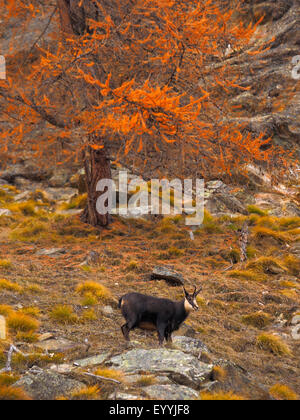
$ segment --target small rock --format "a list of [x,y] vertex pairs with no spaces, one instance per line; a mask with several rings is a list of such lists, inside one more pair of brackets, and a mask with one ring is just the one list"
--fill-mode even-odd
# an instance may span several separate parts
[[62,364],[60,365],[52,365],[50,368],[51,371],[55,371],[57,373],[66,374],[71,372],[76,368],[71,365],[67,364]]
[[110,306],[108,305],[103,307],[102,306],[101,310],[104,314],[108,315],[112,315],[114,312],[113,308]]
[[169,283],[175,286],[180,285],[184,285],[184,280],[183,276],[179,273],[166,266],[165,267],[161,266],[156,266],[153,270],[151,275],[151,279],[154,280],[156,279],[161,280],[165,280]]
[[86,265],[89,266],[94,265],[98,265],[100,261],[100,254],[98,252],[94,251],[90,251],[86,258],[80,265],[82,266]]
[[111,400],[139,400],[142,399],[138,396],[130,394],[124,393],[117,392],[119,393],[114,393],[110,395],[108,399]]
[[54,337],[52,333],[45,333],[38,336],[38,341],[41,342],[48,340]]
[[84,359],[74,361],[74,366],[81,367],[94,366],[99,365],[105,362],[108,358],[110,354],[111,353],[105,352],[103,354],[86,358]]
[[11,216],[12,214],[10,210],[6,209],[0,209],[0,217],[3,216]]
[[36,255],[40,256],[44,256],[55,257],[64,254],[66,254],[66,250],[64,249],[57,248],[53,248],[51,249],[45,249],[39,250],[36,254]]
[[199,393],[192,389],[182,385],[170,384],[165,385],[153,385],[145,387],[144,390],[151,398],[158,400],[193,400],[197,398]]
[[78,192],[77,189],[71,188],[46,188],[45,191],[47,198],[51,201],[60,201],[69,202],[71,198],[75,196]]
[[22,378],[13,385],[14,387],[21,388],[32,398],[36,400],[54,400],[60,396],[67,396],[74,391],[78,391],[85,387],[85,384],[75,380],[70,379],[63,375],[53,371],[36,368],[29,370]]
[[75,343],[65,339],[48,339],[48,340],[41,342],[35,345],[44,351],[49,352],[63,353],[76,347],[78,344]]
[[6,321],[4,317],[0,315],[0,340],[6,340]]
[[294,316],[291,322],[292,325],[296,325],[300,324],[300,315],[295,315],[297,316]]
[[203,352],[209,353],[209,350],[205,344],[200,341],[200,340],[184,336],[174,336],[173,339],[173,344],[178,348],[183,351],[183,352],[192,354],[197,357]]

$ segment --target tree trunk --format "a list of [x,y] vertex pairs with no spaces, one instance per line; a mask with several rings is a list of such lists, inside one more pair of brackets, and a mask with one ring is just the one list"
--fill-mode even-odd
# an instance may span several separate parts
[[105,227],[109,225],[111,221],[111,215],[108,213],[104,215],[98,213],[96,206],[99,197],[107,191],[98,191],[96,190],[98,182],[103,179],[111,179],[111,174],[110,161],[106,153],[105,147],[99,149],[95,149],[88,145],[84,155],[84,159],[85,175],[88,198],[87,205],[80,217],[82,221],[96,227],[96,226]]
[[[90,136],[88,144],[85,149],[83,159],[85,170],[85,179],[88,196],[88,202],[86,207],[81,216],[82,221],[96,227],[96,226],[105,227],[109,225],[111,218],[110,213],[103,215],[97,212],[96,204],[99,197],[106,192],[96,191],[97,183],[103,179],[111,179],[110,161],[106,154],[105,145],[103,148],[95,147],[104,143],[100,139],[94,136]],[[68,34],[77,35],[83,35],[88,28],[86,27],[85,6],[77,0],[56,0],[60,15],[61,28],[65,39]],[[90,12],[94,11],[96,20],[98,8],[94,1],[87,2],[86,6]],[[95,74],[97,74],[97,69],[95,66]]]

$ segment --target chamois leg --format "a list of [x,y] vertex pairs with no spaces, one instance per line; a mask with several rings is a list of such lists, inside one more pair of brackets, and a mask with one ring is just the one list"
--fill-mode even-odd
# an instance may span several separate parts
[[126,340],[126,341],[130,341],[129,335],[130,331],[136,327],[137,323],[137,319],[135,318],[130,320],[125,324],[121,327],[122,332]]
[[172,333],[170,332],[166,332],[165,337],[165,338],[168,343],[172,343]]
[[126,322],[121,328],[123,335],[126,341],[130,341],[129,333],[130,331],[128,327],[128,325]]
[[164,345],[163,344],[166,333],[166,327],[168,327],[164,324],[158,324],[157,327],[159,343],[160,346]]

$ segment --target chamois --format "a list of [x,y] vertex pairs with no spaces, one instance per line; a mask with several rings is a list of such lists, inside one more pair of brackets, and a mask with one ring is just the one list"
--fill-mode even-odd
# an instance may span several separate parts
[[156,330],[158,333],[159,344],[162,345],[164,340],[172,342],[172,333],[179,328],[188,316],[191,311],[197,311],[199,308],[195,299],[202,289],[202,287],[197,291],[196,285],[193,294],[189,294],[183,286],[184,295],[184,299],[180,301],[174,301],[167,299],[159,298],[138,293],[129,293],[121,297],[118,305],[121,310],[126,322],[121,328],[124,338],[130,342],[129,334],[132,329],[139,328],[149,330]]

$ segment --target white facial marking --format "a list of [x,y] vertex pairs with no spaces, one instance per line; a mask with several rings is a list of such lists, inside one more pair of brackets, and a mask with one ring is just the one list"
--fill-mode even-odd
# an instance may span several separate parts
[[[187,313],[188,311],[188,313],[195,310],[194,308],[186,298],[184,304],[184,306]],[[196,307],[198,308],[198,306],[196,302],[196,300],[193,301],[193,302]]]

